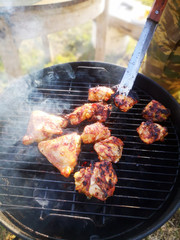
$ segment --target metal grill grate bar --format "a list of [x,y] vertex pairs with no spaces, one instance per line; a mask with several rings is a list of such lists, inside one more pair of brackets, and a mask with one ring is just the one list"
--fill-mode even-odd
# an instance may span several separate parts
[[[29,209],[33,210],[35,209],[37,210],[50,211],[54,210],[54,212],[59,213],[63,213],[72,215],[72,214],[85,216],[89,215],[90,216],[94,215],[94,212],[86,212],[67,210],[58,209],[54,209],[43,207],[45,208],[39,207],[32,207],[28,205],[27,206],[23,205],[22,206],[18,205],[14,205],[2,204],[1,207],[3,207],[5,209],[24,209],[28,210]],[[146,217],[134,215],[128,215],[114,214],[110,214],[106,213],[106,214],[97,212],[96,215],[96,216],[100,216],[121,218],[139,219],[144,220],[148,219],[150,217]]]
[[[156,143],[152,146],[147,146],[141,142],[137,133],[136,129],[143,120],[142,115],[142,110],[147,103],[151,100],[151,96],[136,88],[139,97],[139,101],[129,112],[125,113],[119,112],[117,108],[113,106],[113,110],[106,124],[111,131],[112,135],[122,139],[124,143],[123,155],[119,163],[114,165],[118,178],[118,183],[113,197],[109,198],[105,203],[98,200],[88,200],[85,196],[80,194],[75,191],[73,176],[69,179],[63,178],[60,174],[37,150],[37,144],[30,146],[23,146],[21,140],[26,131],[27,125],[31,111],[35,109],[39,109],[58,114],[70,113],[76,107],[88,102],[88,88],[99,85],[113,86],[107,80],[106,84],[95,81],[93,83],[83,80],[71,79],[71,81],[50,81],[49,83],[37,82],[32,90],[27,97],[27,102],[21,105],[17,115],[16,111],[10,113],[7,120],[0,120],[0,175],[1,173],[0,186],[2,190],[0,194],[1,203],[0,207],[5,210],[12,209],[28,209],[44,211],[47,215],[53,213],[64,214],[68,214],[72,216],[86,216],[90,217],[99,224],[105,224],[109,218],[135,219],[144,221],[150,218],[164,204],[171,193],[178,174],[178,161],[179,151],[176,133],[170,118],[164,124],[167,126],[169,134],[165,142],[161,143]],[[76,170],[80,169],[84,163],[90,164],[92,160],[98,161],[97,155],[92,150],[86,149],[86,146],[82,146],[82,150],[80,154],[78,164]],[[76,128],[71,127],[66,130],[71,131]],[[12,124],[15,119],[18,124]]]

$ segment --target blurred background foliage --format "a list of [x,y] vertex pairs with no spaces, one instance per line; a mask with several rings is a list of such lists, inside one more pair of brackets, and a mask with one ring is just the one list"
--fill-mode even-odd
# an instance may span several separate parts
[[138,1],[145,5],[149,6],[153,6],[152,5],[154,1],[155,0],[136,0]]
[[[21,63],[22,73],[25,74],[53,65],[63,63],[74,61],[88,60],[94,60],[95,50],[92,37],[93,35],[94,27],[91,20],[83,25],[69,29],[59,32],[54,33],[47,36],[49,44],[49,50],[43,48],[42,38],[30,39],[21,42],[19,49],[19,54]],[[137,42],[134,38],[129,37],[127,46],[126,46],[124,54],[119,55],[113,54],[106,54],[105,62],[113,63],[119,65],[126,68]],[[0,93],[7,84],[9,76],[8,77],[5,71],[1,59],[0,60],[0,75],[1,79],[0,84]],[[145,5],[152,6],[154,0],[135,0]],[[180,104],[180,91],[178,91],[173,95]],[[51,58],[46,57],[51,55]],[[179,86],[176,87],[179,89]]]

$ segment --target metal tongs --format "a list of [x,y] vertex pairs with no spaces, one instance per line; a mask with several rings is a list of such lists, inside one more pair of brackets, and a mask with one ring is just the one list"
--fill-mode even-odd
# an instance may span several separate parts
[[148,16],[141,34],[134,51],[130,60],[128,64],[128,66],[117,89],[117,93],[120,94],[127,96],[132,88],[134,83],[140,67],[146,52],[149,46],[154,33],[163,11],[166,5],[167,1],[168,0],[155,0],[151,10]]

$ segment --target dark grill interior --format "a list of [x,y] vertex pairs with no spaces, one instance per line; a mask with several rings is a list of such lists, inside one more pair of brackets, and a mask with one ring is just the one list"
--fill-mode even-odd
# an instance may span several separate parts
[[[137,227],[150,220],[166,205],[173,192],[178,174],[179,164],[179,144],[175,129],[170,117],[163,125],[167,127],[169,133],[164,142],[158,142],[151,145],[146,145],[139,139],[136,129],[143,120],[141,114],[142,109],[153,98],[138,87],[134,87],[140,101],[127,113],[120,112],[115,106],[106,124],[111,130],[112,135],[121,138],[124,142],[123,155],[119,163],[113,165],[119,178],[114,195],[105,202],[94,199],[89,200],[83,195],[76,192],[73,177],[65,179],[39,152],[36,144],[25,146],[20,142],[26,131],[29,118],[32,110],[38,109],[57,114],[66,114],[71,112],[74,108],[87,102],[88,88],[100,85],[113,86],[114,82],[109,72],[102,68],[93,68],[79,67],[74,71],[55,67],[53,70],[49,69],[33,75],[25,80],[17,82],[11,95],[12,89],[8,90],[10,94],[7,101],[7,94],[4,95],[5,102],[0,105],[2,114],[0,122],[0,206],[5,215],[13,222],[30,232],[32,236],[55,239],[61,236],[71,238],[85,239],[85,235],[81,236],[83,231],[94,240],[100,237],[105,238],[104,229],[109,227],[109,235],[123,233]],[[84,166],[88,166],[92,161],[99,161],[92,145],[82,145],[82,150],[79,157],[78,165],[75,172]],[[90,122],[85,122],[76,127],[68,126],[64,133],[75,131],[81,133],[84,126]],[[65,228],[67,233],[69,229],[74,229],[73,237],[65,232]],[[112,224],[119,221],[118,229]],[[56,233],[54,233],[54,226],[51,222],[56,223]],[[75,221],[78,227],[73,225]]]

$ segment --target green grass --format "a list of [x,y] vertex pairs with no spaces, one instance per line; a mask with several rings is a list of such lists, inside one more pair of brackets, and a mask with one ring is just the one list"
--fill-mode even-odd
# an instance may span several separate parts
[[180,238],[180,209],[179,209],[170,220],[159,229],[155,232],[149,236],[144,239],[146,240],[179,240]]
[[16,236],[11,233],[4,227],[0,225],[0,240],[13,240]]

